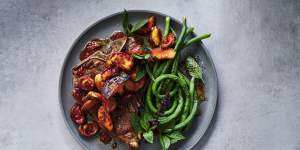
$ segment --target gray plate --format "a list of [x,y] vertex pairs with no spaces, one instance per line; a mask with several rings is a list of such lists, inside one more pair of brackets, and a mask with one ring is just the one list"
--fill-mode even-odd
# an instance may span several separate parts
[[[100,143],[98,138],[91,138],[89,139],[82,137],[78,134],[77,127],[72,121],[69,116],[69,111],[74,102],[72,95],[70,94],[72,89],[72,76],[71,69],[75,64],[79,63],[79,54],[86,42],[96,37],[105,37],[110,35],[114,30],[122,30],[122,13],[120,12],[106,17],[98,21],[85,30],[75,41],[69,51],[65,59],[61,72],[59,84],[59,100],[64,119],[69,131],[76,140],[84,149],[97,150],[111,149],[111,144],[105,145]],[[185,134],[187,139],[171,147],[178,149],[191,149],[201,138],[207,129],[212,119],[217,101],[217,76],[213,62],[207,50],[202,43],[198,43],[182,51],[182,56],[183,60],[187,56],[195,56],[199,59],[199,63],[204,67],[204,78],[206,85],[206,91],[207,101],[201,104],[201,115],[194,120],[192,128]],[[130,22],[134,22],[140,19],[143,19],[152,15],[157,16],[157,25],[163,29],[164,21],[166,15],[151,11],[138,11],[128,11]],[[159,143],[158,139],[155,139],[155,144],[147,144],[143,141],[141,144],[141,149],[148,150],[159,149]],[[172,18],[172,22],[171,24],[177,33],[179,33],[182,26],[178,20]],[[118,149],[127,149],[127,147],[123,144],[118,144]]]

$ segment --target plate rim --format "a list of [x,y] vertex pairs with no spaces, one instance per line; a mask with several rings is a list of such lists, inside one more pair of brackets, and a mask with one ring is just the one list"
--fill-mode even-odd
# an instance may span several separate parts
[[[68,122],[66,117],[67,115],[64,110],[64,108],[62,102],[63,98],[62,97],[62,80],[67,63],[67,58],[69,58],[71,54],[72,50],[84,34],[86,34],[88,31],[101,22],[112,17],[119,15],[123,13],[123,11],[117,11],[119,12],[112,13],[101,18],[96,21],[83,30],[76,38],[68,50],[67,53],[63,59],[64,59],[60,71],[58,89],[58,95],[59,105],[62,117],[63,117],[64,123],[72,137],[83,148],[87,150],[88,146],[81,141],[75,134],[72,130]],[[198,43],[202,46],[204,51],[207,56],[207,57],[210,62],[212,67],[212,71],[216,80],[215,85],[216,89],[214,92],[215,98],[213,99],[212,106],[212,112],[209,116],[209,118],[206,124],[204,124],[204,131],[197,142],[192,146],[189,148],[191,149],[195,147],[201,140],[204,135],[207,131],[209,126],[210,126],[215,113],[216,113],[216,106],[218,102],[219,92],[218,77],[215,65],[208,50],[202,42]],[[171,20],[182,25],[182,23],[177,19],[169,15],[159,12],[151,10],[137,9],[126,9],[127,12],[131,12],[132,13],[136,12],[140,12],[158,14],[162,16],[168,16],[172,19]],[[193,33],[195,35],[196,35],[194,31]]]

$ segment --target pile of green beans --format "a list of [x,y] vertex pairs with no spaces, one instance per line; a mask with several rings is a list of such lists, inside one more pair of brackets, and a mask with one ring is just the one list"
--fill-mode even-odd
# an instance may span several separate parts
[[[180,132],[184,130],[192,121],[196,114],[199,102],[195,93],[195,85],[196,79],[193,77],[190,79],[180,72],[178,67],[180,59],[180,51],[193,43],[201,41],[203,39],[210,37],[210,34],[206,34],[189,39],[187,39],[193,31],[193,27],[187,27],[186,19],[184,17],[182,23],[183,25],[181,31],[174,47],[174,49],[176,52],[175,59],[165,61],[157,62],[151,67],[147,65],[146,69],[151,79],[151,81],[146,92],[145,101],[146,106],[148,111],[159,120],[159,126],[158,128],[161,133],[169,133],[175,130]],[[169,96],[171,100],[171,105],[162,112],[160,108],[161,106],[160,102],[165,96]],[[168,17],[166,17],[165,24],[165,29],[162,36],[167,36],[171,29],[170,24],[171,19]]]

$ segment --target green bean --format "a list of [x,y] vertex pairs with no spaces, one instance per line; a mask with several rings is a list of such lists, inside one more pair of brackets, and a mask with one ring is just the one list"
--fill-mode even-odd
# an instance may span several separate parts
[[[192,122],[190,122],[186,125],[186,128],[185,126],[183,130],[184,132],[190,129],[192,125]],[[195,103],[191,103],[190,107],[189,105],[189,111],[188,109],[189,113],[192,111],[194,104]],[[194,99],[192,100],[197,100],[196,96],[195,98],[196,94],[193,94],[194,95]],[[198,112],[198,107],[196,113],[197,115]],[[194,92],[195,93],[195,89]]]
[[159,120],[160,124],[165,124],[176,118],[180,113],[182,109],[183,105],[183,100],[184,102],[181,92],[181,91],[180,89],[178,93],[179,99],[179,103],[175,111],[169,116],[163,117],[159,117]]
[[182,115],[180,117],[180,121],[181,121],[185,120],[188,115],[189,112],[188,112],[190,104],[191,99],[189,98],[191,97],[187,97],[186,95],[185,100],[186,98],[184,106],[182,113]]
[[[175,60],[174,60],[171,73],[174,74],[176,74],[178,68],[179,58],[180,60],[180,55],[176,55],[178,56],[175,56]],[[180,52],[175,52],[178,53]]]
[[189,40],[185,43],[184,42],[184,47],[187,47],[193,43],[198,42],[199,42],[204,39],[208,38],[212,35],[209,33],[208,34],[204,34],[199,36],[197,36]]
[[[197,95],[195,87],[194,88],[192,95],[194,95],[190,97],[193,97],[193,100],[198,100],[199,101],[199,99],[197,97]],[[191,105],[189,109],[189,111],[191,111],[193,107],[193,105]],[[192,104],[193,104],[193,103],[192,102]]]
[[155,73],[158,67],[159,63],[160,62],[155,62],[152,72]]
[[[166,89],[166,85],[168,84],[165,84],[169,82],[169,80],[165,80],[167,81],[162,81],[159,86],[158,89],[159,92],[162,88],[163,89],[165,90]],[[167,69],[168,67],[169,69],[168,65],[169,67],[171,63],[169,60],[166,65],[165,67],[164,65],[164,68],[161,74],[165,74]]]
[[180,49],[182,45],[182,43],[184,40],[187,26],[186,24],[186,20],[187,19],[183,18],[183,27],[180,35],[178,41],[177,41],[174,49],[176,52],[175,58],[173,64],[172,69],[172,73],[175,74],[176,74],[178,68],[178,64],[180,59]]
[[145,104],[144,111],[145,112],[146,112],[150,113],[149,108],[147,104]]
[[[176,42],[174,50],[176,51],[175,59],[174,61],[172,60],[168,60],[166,65],[165,65],[163,70],[161,74],[162,74],[166,73],[169,68],[169,66],[170,68],[173,62],[173,66],[174,68],[174,63],[178,64],[176,66],[177,66],[178,66],[179,56],[179,51],[184,39],[187,28],[186,23],[186,18],[183,18],[183,26],[179,37],[177,41]],[[174,70],[174,72],[172,67],[172,73],[173,73],[177,72]],[[169,87],[172,87],[172,84],[169,84]],[[170,81],[166,81],[167,84]],[[176,67],[176,68],[177,71],[177,67]]]
[[160,64],[159,66],[154,73],[154,77],[155,77],[159,76],[167,63],[167,61],[165,61],[161,63]]
[[195,79],[197,79],[193,76],[192,76],[189,86],[189,93],[192,99],[194,96],[193,96],[195,88]]
[[161,98],[163,96],[159,96],[160,91],[165,91],[166,89],[166,85],[165,84],[166,82],[165,81],[161,81],[157,89],[158,93],[156,96]]
[[168,133],[174,130],[178,130],[181,129],[190,123],[194,117],[197,111],[198,100],[193,100],[193,106],[192,110],[188,116],[185,120],[180,122],[181,123],[176,124],[173,129],[166,129],[162,132],[167,133]]
[[[157,94],[155,95],[157,99],[157,101],[156,99],[157,105],[158,105],[160,101],[160,99],[164,98],[166,95],[167,94],[160,94],[160,92],[163,88],[162,87],[164,86],[159,86],[157,90]],[[170,93],[169,91],[169,95],[172,97],[176,94],[179,88],[177,85]],[[163,84],[163,82],[160,83]]]
[[151,81],[147,90],[146,95],[146,102],[148,107],[151,112],[156,113],[157,111],[157,110],[153,104],[151,100],[152,96],[152,87],[153,81]]
[[182,79],[185,80],[186,84],[189,85],[190,83],[189,79],[183,74],[181,72],[177,72],[178,76]]
[[189,98],[187,103],[186,101],[186,104],[184,108],[183,113],[181,117],[181,121],[185,120],[189,113],[190,108],[190,104],[191,105],[189,101],[192,101],[194,97],[193,98],[194,91],[195,77],[192,77],[192,78],[189,85],[189,92],[190,98]]
[[167,72],[171,65],[173,61],[174,60],[168,60],[167,63],[163,66],[163,70],[162,68],[161,74],[163,74],[167,73]]
[[[160,96],[156,97],[156,108],[158,109],[160,105],[160,100],[166,96],[167,95],[158,95]],[[176,93],[177,95],[177,92],[179,88],[178,84],[174,89],[174,90],[170,92],[170,96],[172,96],[173,97]],[[168,112],[173,110],[166,110],[168,111],[164,111],[168,113],[167,114],[171,112]],[[175,108],[172,109],[175,109],[177,107],[173,106],[174,104],[171,106]],[[177,101],[176,99],[175,101]],[[165,115],[164,113],[163,115]]]
[[173,113],[176,108],[178,104],[178,99],[179,98],[175,97],[171,107],[167,110],[163,112],[165,113],[162,114],[162,116],[166,116],[171,114],[172,113]]
[[[151,97],[152,99],[152,91],[153,81],[151,81],[147,90],[146,95],[146,103],[148,106],[150,111],[155,112],[153,113],[157,112],[157,108],[159,107],[160,98],[158,97],[157,96],[156,103],[157,107],[156,109],[152,102]],[[170,94],[175,95],[177,91],[172,92],[174,93],[170,93]],[[178,88],[174,88],[177,89],[178,91]]]
[[[186,19],[184,16],[183,21],[183,26],[179,37],[177,41],[176,40],[176,44],[174,50],[177,51],[178,51],[184,39],[184,38],[186,31],[187,26],[186,23]],[[178,55],[177,52],[176,54]]]
[[151,72],[148,64],[146,64],[146,71],[151,80],[153,80],[154,82],[155,79],[152,73]]
[[[186,97],[187,100],[186,100],[182,115],[181,114],[180,121],[181,121],[185,120],[189,112],[191,106],[190,101],[193,100],[189,98],[191,97]],[[186,77],[182,74],[179,73],[179,76],[180,74],[181,78],[184,78],[185,82],[188,83],[189,87],[190,85],[189,89],[189,93],[191,94],[190,90],[191,84],[189,84],[193,81],[189,82],[191,81],[188,81],[187,77]]]
[[[184,39],[184,36],[186,32],[186,27],[187,29],[186,24],[186,19],[184,16],[183,21],[183,26],[179,37],[177,41],[176,42],[174,50],[177,51],[179,51],[180,46],[181,46]],[[162,74],[166,73],[168,69],[172,64],[173,61],[172,60],[168,60],[166,65],[164,65],[164,68],[161,74]],[[176,55],[180,55],[178,54],[177,53],[179,52],[177,52],[176,51]],[[176,57],[175,55],[175,61],[178,56]]]
[[162,84],[166,83],[163,81],[162,81],[158,87],[157,89],[158,93],[163,90],[165,90],[164,86]]
[[[169,92],[171,90],[170,94],[171,93],[176,92],[178,91],[173,91],[175,90],[177,90],[173,88],[173,84],[173,83],[172,81],[169,85],[169,79],[166,80],[161,82],[161,84],[159,86],[157,91],[161,91],[161,89],[166,90],[164,91]],[[170,89],[172,88],[174,89],[172,90]],[[159,96],[160,98],[160,95],[156,95]],[[177,84],[176,87],[178,86]]]
[[175,35],[176,38],[177,36],[177,35],[175,31],[171,26],[170,28],[171,32]]
[[155,97],[156,101],[156,105],[155,103],[157,109],[159,109],[160,105],[161,98]]
[[165,26],[163,36],[164,37],[168,35],[170,27],[170,18],[168,15],[165,19]]
[[192,27],[188,27],[187,32],[186,30],[185,38],[191,33],[193,32],[194,28]]
[[[195,91],[195,77],[192,77],[189,85],[189,92],[191,99],[191,100],[195,100],[195,95],[194,97],[195,93],[194,95]],[[181,117],[181,122],[184,121],[190,112],[191,110],[192,112],[193,104],[193,103],[189,104],[188,103],[187,107],[185,107],[183,114]]]
[[[169,79],[166,80],[161,82],[161,84],[159,86],[157,91],[161,91],[158,89],[162,89],[166,91],[166,92],[170,92],[169,91],[173,92],[172,91],[174,91],[174,87],[175,86],[173,86],[174,82],[171,82],[171,84]],[[171,91],[172,88],[173,88],[173,90]]]
[[160,82],[164,80],[165,79],[171,79],[177,82],[179,85],[180,86],[182,87],[186,95],[189,95],[188,91],[186,90],[187,88],[184,80],[182,80],[178,77],[176,75],[170,74],[164,74],[162,75],[161,75],[155,79],[153,84],[152,86],[152,90],[153,94],[157,96],[159,93],[157,92],[157,88]]
[[190,33],[191,35],[194,29],[193,27],[188,27],[185,35],[182,48],[186,48],[184,47],[184,43],[186,43],[187,42],[190,35]]
[[[177,92],[179,88],[179,87],[177,84],[175,88],[172,88],[174,89],[170,92],[169,93],[169,94],[171,97],[175,95]],[[162,95],[158,93],[160,93],[158,89],[157,91],[157,95],[155,95],[159,98],[162,98],[166,96],[167,95],[162,94]],[[159,85],[159,87],[160,87],[160,86]]]

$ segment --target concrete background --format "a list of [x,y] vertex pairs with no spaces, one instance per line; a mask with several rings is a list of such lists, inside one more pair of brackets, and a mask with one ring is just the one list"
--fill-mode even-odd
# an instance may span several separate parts
[[88,26],[103,17],[123,9],[147,9],[162,12],[178,18],[187,16],[189,24],[196,27],[196,33],[212,32],[212,37],[204,42],[208,48],[215,63],[218,74],[220,90],[218,107],[213,122],[208,131],[195,149],[214,150],[269,150],[300,150],[300,0],[294,0],[178,0],[167,1],[159,0],[144,1],[138,0],[131,1],[119,0],[110,1],[96,0],[66,0],[62,1],[54,0],[49,1],[31,0],[0,0],[0,7],[0,97],[0,150],[34,149],[53,150],[51,149],[78,150],[82,149],[68,132],[63,121],[59,108],[57,93],[59,74],[64,57],[75,38]]

